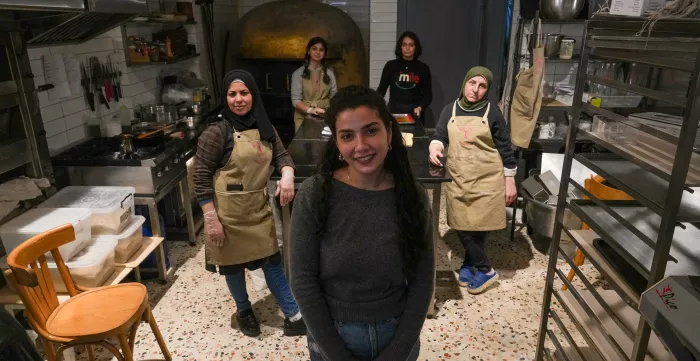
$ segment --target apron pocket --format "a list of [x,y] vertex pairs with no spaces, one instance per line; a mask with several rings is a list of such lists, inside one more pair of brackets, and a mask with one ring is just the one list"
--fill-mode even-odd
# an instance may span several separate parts
[[224,220],[230,225],[240,226],[261,224],[268,217],[271,211],[267,189],[264,188],[260,190],[250,191],[236,191],[230,192],[216,191],[216,206],[219,217],[224,224]]

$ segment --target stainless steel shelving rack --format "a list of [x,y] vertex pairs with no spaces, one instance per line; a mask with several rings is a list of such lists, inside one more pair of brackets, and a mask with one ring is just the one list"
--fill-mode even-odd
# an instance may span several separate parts
[[[639,295],[593,245],[595,239],[601,238],[646,279],[648,289],[667,275],[698,274],[700,269],[700,231],[692,222],[700,222],[700,207],[687,200],[694,187],[700,186],[700,156],[692,151],[700,116],[700,21],[692,19],[663,20],[656,23],[652,32],[634,36],[642,29],[645,19],[641,18],[596,15],[586,23],[582,56],[580,60],[573,107],[573,118],[566,141],[566,148],[557,208],[554,238],[551,244],[536,355],[536,360],[549,360],[555,357],[561,360],[642,360],[673,359],[645,321],[637,312],[638,321],[622,320],[619,304],[611,306],[618,299],[629,311],[638,309]],[[608,109],[600,108],[581,102],[585,82],[597,83],[665,102],[683,108],[683,122],[679,139],[635,122]],[[689,73],[690,80],[685,97],[594,76],[587,73],[587,63],[591,56],[615,61],[640,63],[663,69],[672,69]],[[634,201],[601,201],[569,177],[573,159],[579,161],[634,198]],[[559,246],[561,230],[567,233],[586,257],[611,284],[616,292],[596,290]],[[621,142],[605,134],[579,130],[578,123],[582,113],[603,116],[627,125],[628,142]],[[588,344],[588,348],[579,347],[552,306],[553,295]],[[610,154],[574,154],[575,140],[584,137],[609,150]],[[561,224],[567,206],[589,226],[592,230],[568,230]],[[576,288],[557,267],[557,256],[560,252],[585,287]],[[585,193],[590,200],[566,200],[569,183]],[[569,289],[565,290],[554,289],[556,277]],[[554,349],[545,348],[545,341],[548,336]],[[558,338],[556,329],[563,338]]]

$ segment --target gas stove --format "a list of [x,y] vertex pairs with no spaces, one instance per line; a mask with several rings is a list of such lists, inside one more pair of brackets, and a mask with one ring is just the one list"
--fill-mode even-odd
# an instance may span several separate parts
[[94,138],[73,147],[53,157],[52,160],[55,165],[64,165],[75,166],[79,165],[90,166],[147,166],[152,167],[157,165],[167,158],[176,154],[180,144],[178,140],[173,139],[164,144],[153,145],[149,146],[141,146],[132,154],[124,155],[119,152],[119,140],[114,138]]
[[70,185],[113,186],[132,186],[136,188],[137,196],[158,197],[159,193],[169,189],[185,176],[184,143],[176,139],[171,139],[164,143],[138,147],[136,152],[126,156],[119,153],[119,140],[114,138],[93,138],[60,153],[51,158],[55,169],[64,169]]

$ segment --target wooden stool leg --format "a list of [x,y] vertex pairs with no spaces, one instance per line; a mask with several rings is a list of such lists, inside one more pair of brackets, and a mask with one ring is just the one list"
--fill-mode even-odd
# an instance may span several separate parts
[[131,350],[127,336],[125,333],[119,335],[119,338],[120,344],[124,358],[125,361],[134,361],[133,355],[133,351]]
[[41,338],[41,339],[44,349],[46,355],[47,361],[55,361],[57,360],[56,355],[53,344],[52,342],[42,337]]
[[87,345],[86,348],[87,348],[88,358],[89,361],[97,361],[95,357],[93,345]]
[[[585,256],[582,252],[581,250],[577,250],[574,260],[573,259],[574,263],[577,267],[583,265],[585,260]],[[576,270],[572,269],[568,272],[567,278],[570,282],[574,280],[575,275],[575,271]],[[566,291],[568,289],[566,285],[563,285],[561,289],[562,291]]]
[[147,314],[149,324],[154,334],[164,356],[166,361],[171,361],[172,359],[171,355],[168,350],[165,342],[153,316],[151,312],[150,307],[147,307],[145,311]]

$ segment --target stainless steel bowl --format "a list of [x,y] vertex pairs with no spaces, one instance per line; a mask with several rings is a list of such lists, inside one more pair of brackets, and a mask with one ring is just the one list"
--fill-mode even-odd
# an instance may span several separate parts
[[576,18],[583,8],[586,0],[540,0],[540,11],[544,18],[554,20],[568,20]]
[[542,34],[542,42],[544,46],[544,54],[546,58],[557,56],[559,52],[561,44],[561,40],[565,37],[563,34]]
[[184,121],[189,129],[194,130],[195,128],[196,130],[199,125],[199,117],[189,116],[184,118]]

